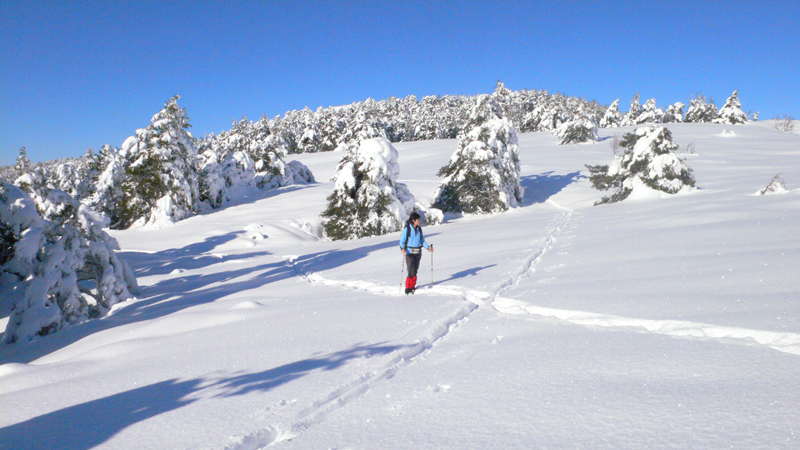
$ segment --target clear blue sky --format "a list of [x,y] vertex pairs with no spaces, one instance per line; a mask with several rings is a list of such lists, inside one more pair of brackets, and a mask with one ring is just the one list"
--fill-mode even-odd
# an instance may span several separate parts
[[719,106],[737,88],[745,111],[761,111],[761,120],[784,114],[800,119],[800,1],[545,1],[347,1],[84,1],[4,0],[0,3],[1,165],[13,164],[22,145],[33,162],[82,155],[88,147],[117,146],[149,121],[171,96],[179,93],[197,136],[229,129],[234,119],[282,116],[287,110],[346,104],[369,98],[490,93],[499,78],[511,89],[542,89],[595,100],[606,105],[619,97],[623,111],[636,92],[662,106],[679,101],[686,103],[699,90]]

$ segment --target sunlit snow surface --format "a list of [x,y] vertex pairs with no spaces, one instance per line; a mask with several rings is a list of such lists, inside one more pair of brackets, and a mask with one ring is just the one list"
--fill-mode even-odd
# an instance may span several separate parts
[[[450,217],[444,225],[425,228],[425,237],[437,250],[423,255],[417,295],[401,295],[402,268],[395,235],[341,242],[319,240],[319,216],[334,185],[329,180],[342,154],[330,153],[296,157],[313,171],[318,184],[281,188],[258,199],[160,229],[114,232],[143,289],[141,299],[117,305],[111,315],[27,344],[2,347],[0,448],[7,449],[254,449],[268,446],[297,449],[524,448],[800,448],[800,136],[775,132],[766,122],[744,125],[666,125],[683,149],[693,142],[695,154],[680,154],[694,171],[698,190],[680,195],[647,195],[610,205],[592,206],[604,193],[590,189],[584,164],[609,164],[613,157],[608,138],[633,128],[601,129],[599,143],[560,146],[549,132],[519,135],[524,196],[521,207],[496,216]],[[400,178],[420,202],[430,202],[438,185],[437,170],[451,159],[456,140],[398,143]],[[787,190],[779,195],[755,195],[779,172]]]

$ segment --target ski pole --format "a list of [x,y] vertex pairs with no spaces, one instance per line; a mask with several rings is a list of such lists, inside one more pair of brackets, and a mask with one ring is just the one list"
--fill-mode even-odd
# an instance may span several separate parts
[[431,288],[435,287],[434,286],[433,266],[433,251],[430,251],[431,261]]
[[403,292],[403,275],[405,264],[405,255],[402,255],[401,260],[401,277],[400,290],[400,294],[404,293]]

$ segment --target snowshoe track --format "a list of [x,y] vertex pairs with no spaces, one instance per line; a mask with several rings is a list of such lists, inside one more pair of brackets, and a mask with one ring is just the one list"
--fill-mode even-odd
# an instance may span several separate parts
[[[557,236],[566,226],[574,211],[549,200],[547,201],[564,212],[553,229],[545,236],[543,245],[526,259],[518,272],[502,282],[494,292],[484,292],[456,286],[437,286],[418,292],[424,295],[458,296],[464,299],[455,311],[435,323],[425,337],[408,346],[393,352],[388,356],[389,360],[381,369],[362,374],[350,382],[335,389],[322,398],[300,412],[291,423],[278,423],[240,438],[225,450],[256,450],[297,437],[315,425],[322,422],[327,416],[366,394],[373,385],[391,378],[446,336],[480,306],[486,305],[503,314],[540,316],[556,318],[569,323],[586,326],[618,328],[631,328],[641,331],[680,337],[708,338],[724,342],[734,340],[754,342],[783,352],[800,355],[800,334],[762,331],[705,324],[687,321],[638,319],[595,313],[539,307],[522,301],[501,297],[503,292],[518,285],[523,278],[532,276],[545,254],[552,248]],[[296,257],[287,257],[287,265],[309,283],[365,291],[377,295],[402,296],[396,286],[386,286],[364,281],[333,280],[327,279],[316,273],[300,270],[295,264]]]
[[393,377],[403,368],[413,363],[415,359],[430,349],[471,314],[479,305],[469,302],[462,302],[453,313],[438,321],[431,327],[424,337],[411,344],[395,351],[388,355],[389,360],[380,369],[364,373],[344,385],[340,386],[298,413],[294,421],[287,423],[276,423],[267,428],[236,439],[235,443],[227,447],[226,450],[254,450],[263,448],[279,442],[295,438],[322,421],[330,414],[344,407],[352,401],[362,397],[376,384]]

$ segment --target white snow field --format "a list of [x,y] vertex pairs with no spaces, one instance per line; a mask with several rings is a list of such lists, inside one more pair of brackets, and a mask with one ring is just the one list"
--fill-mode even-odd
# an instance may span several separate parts
[[[113,232],[143,291],[140,298],[117,305],[110,315],[26,344],[2,346],[0,447],[4,449],[256,449],[268,446],[289,449],[601,449],[605,448],[800,449],[800,136],[773,131],[767,121],[744,125],[666,124],[682,148],[694,144],[696,154],[684,154],[700,188],[684,195],[636,195],[618,204],[592,206],[604,193],[591,189],[584,164],[611,163],[610,137],[634,128],[600,129],[601,143],[560,146],[549,132],[519,135],[524,198],[520,207],[495,216],[448,217],[444,224],[423,230],[435,253],[424,252],[416,295],[403,296],[398,235],[336,242],[318,239],[320,214],[333,187],[330,178],[342,153],[308,154],[296,157],[313,171],[317,184],[282,188],[257,199],[160,229]],[[456,140],[398,143],[401,182],[423,203],[431,201],[440,180],[435,174],[457,147]],[[756,195],[779,172],[787,187],[782,194]]]

